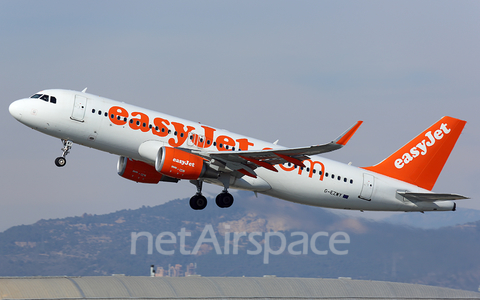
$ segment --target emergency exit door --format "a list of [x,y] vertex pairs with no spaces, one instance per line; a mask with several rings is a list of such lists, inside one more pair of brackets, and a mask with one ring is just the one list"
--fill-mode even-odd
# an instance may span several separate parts
[[359,196],[359,198],[369,201],[371,200],[374,188],[374,177],[373,175],[364,173],[363,176],[363,184],[361,192]]

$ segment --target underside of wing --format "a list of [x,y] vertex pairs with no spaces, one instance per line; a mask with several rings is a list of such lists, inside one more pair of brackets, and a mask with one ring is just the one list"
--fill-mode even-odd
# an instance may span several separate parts
[[429,202],[440,201],[457,200],[468,199],[470,198],[460,195],[456,194],[436,193],[414,193],[401,191],[397,191],[398,194],[404,197],[409,200],[414,201],[424,201]]

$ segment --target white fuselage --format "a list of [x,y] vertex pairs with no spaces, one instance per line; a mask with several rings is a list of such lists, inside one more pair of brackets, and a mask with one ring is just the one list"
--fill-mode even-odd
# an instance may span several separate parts
[[[285,149],[277,145],[168,115],[86,93],[64,90],[47,90],[40,92],[56,98],[56,103],[31,98],[18,100],[11,104],[10,112],[17,120],[34,129],[46,134],[99,150],[145,162],[152,165],[156,162],[148,155],[148,150],[138,151],[144,145],[142,149],[151,142],[167,146],[209,151],[243,151],[269,149]],[[403,191],[428,193],[429,191],[407,183],[367,170],[313,155],[310,160],[304,161],[306,168],[296,167],[289,163],[276,166],[278,173],[261,167],[255,169],[258,178],[245,176],[238,178],[230,177],[230,187],[258,192],[285,200],[309,205],[342,209],[389,211],[415,211],[448,210],[454,209],[454,203],[450,201],[434,202],[412,202],[400,196],[396,191]],[[115,124],[110,117],[111,107],[119,107],[124,116],[115,119]],[[194,142],[194,137],[202,137],[209,136],[214,143],[198,145]],[[204,179],[205,182],[222,185],[218,179]]]

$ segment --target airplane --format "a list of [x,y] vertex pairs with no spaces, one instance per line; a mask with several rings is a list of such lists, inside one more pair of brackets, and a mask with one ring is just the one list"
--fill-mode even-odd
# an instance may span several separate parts
[[57,167],[63,167],[74,143],[118,155],[117,172],[123,178],[137,182],[152,184],[189,180],[198,189],[189,202],[192,209],[201,210],[207,206],[207,198],[201,194],[204,182],[221,186],[224,190],[216,196],[216,204],[222,208],[231,207],[235,198],[227,191],[231,188],[251,191],[302,204],[331,208],[367,211],[455,211],[457,204],[453,201],[469,198],[458,194],[435,193],[431,191],[467,121],[445,116],[377,165],[365,167],[358,167],[324,158],[320,154],[340,149],[345,146],[363,122],[359,121],[330,143],[298,148],[289,148],[209,126],[87,93],[85,88],[82,92],[60,89],[52,89],[38,92],[29,98],[14,101],[9,107],[10,114],[21,123],[45,134],[61,139],[63,154],[55,159]]

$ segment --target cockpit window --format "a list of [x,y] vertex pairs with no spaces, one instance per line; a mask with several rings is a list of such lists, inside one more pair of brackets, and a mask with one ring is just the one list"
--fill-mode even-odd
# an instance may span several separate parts
[[56,104],[57,103],[57,99],[53,96],[51,96],[44,94],[35,94],[29,98],[38,99],[40,99],[45,101],[48,102]]

